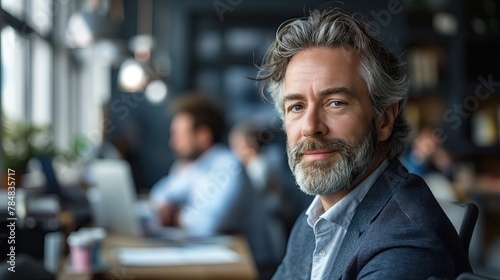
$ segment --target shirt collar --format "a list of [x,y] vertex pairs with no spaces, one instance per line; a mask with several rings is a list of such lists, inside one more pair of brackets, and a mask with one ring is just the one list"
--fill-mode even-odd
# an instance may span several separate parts
[[388,166],[388,160],[384,160],[376,169],[357,186],[333,206],[325,212],[321,203],[320,196],[316,196],[307,210],[305,214],[308,215],[307,222],[309,226],[314,227],[314,225],[320,218],[343,227],[347,228],[354,214],[357,207],[368,192],[375,181]]

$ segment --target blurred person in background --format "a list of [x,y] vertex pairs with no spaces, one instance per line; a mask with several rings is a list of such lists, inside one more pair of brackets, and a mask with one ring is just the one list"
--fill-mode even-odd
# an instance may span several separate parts
[[229,136],[229,143],[232,150],[243,165],[255,190],[275,198],[272,200],[279,200],[282,190],[279,173],[275,166],[271,166],[265,154],[266,143],[262,134],[265,133],[264,129],[253,123],[243,122],[235,125],[231,130]]
[[472,271],[466,252],[456,231],[425,183],[420,177],[407,172],[398,159],[404,150],[403,139],[409,134],[409,125],[402,112],[408,96],[409,84],[405,69],[397,56],[384,46],[369,25],[337,8],[310,11],[309,16],[286,22],[278,29],[275,40],[268,49],[257,79],[264,82],[283,120],[286,134],[289,165],[301,190],[315,197],[309,208],[298,218],[290,236],[285,256],[272,279],[426,279],[432,276],[439,278],[455,278],[463,272]]
[[451,201],[457,201],[458,197],[456,191],[453,187],[453,182],[455,179],[456,168],[452,156],[443,146],[435,132],[436,127],[429,125],[424,125],[419,131],[413,142],[409,146],[402,158],[402,162],[409,172],[421,176],[426,182],[436,198]]
[[256,262],[266,261],[270,244],[266,243],[265,226],[265,218],[257,218],[263,216],[263,209],[258,204],[256,192],[251,186],[244,169],[231,150],[222,144],[225,121],[221,108],[211,100],[199,94],[188,94],[175,102],[172,107],[173,116],[170,127],[171,134],[169,143],[177,158],[170,170],[169,174],[154,184],[150,192],[150,200],[157,212],[159,221],[163,226],[180,227],[191,237],[204,237],[227,233],[243,233],[247,238]]
[[429,173],[436,172],[442,173],[445,176],[450,180],[454,180],[454,165],[453,160],[449,152],[444,148],[437,135],[435,135],[435,128],[430,125],[424,125],[419,131],[415,139],[410,146],[406,154],[407,167],[410,172],[420,176],[424,176]]
[[232,127],[229,136],[229,143],[232,150],[242,163],[249,178],[252,186],[258,194],[264,205],[266,214],[269,219],[266,228],[272,238],[272,248],[276,257],[281,258],[284,253],[286,238],[285,228],[283,222],[285,213],[283,198],[283,188],[280,176],[281,172],[280,166],[273,166],[266,155],[267,133],[265,128],[255,123],[249,121],[238,123]]

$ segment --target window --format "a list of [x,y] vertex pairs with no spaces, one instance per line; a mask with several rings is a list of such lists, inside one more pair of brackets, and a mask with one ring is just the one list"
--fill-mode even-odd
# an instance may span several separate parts
[[52,68],[53,61],[51,45],[40,37],[34,37],[32,41],[32,84],[31,97],[32,101],[31,110],[31,123],[37,126],[43,126],[50,125],[52,122],[52,76]]
[[27,40],[11,27],[7,26],[1,30],[1,54],[3,82],[2,87],[2,92],[1,96],[2,100],[2,112],[7,120],[18,122],[23,122],[27,121],[27,113],[26,106],[27,102],[26,93],[26,87],[27,83],[26,78],[26,66]]
[[23,19],[24,17],[25,8],[24,1],[22,0],[1,0],[1,7],[6,11],[15,17],[19,19]]
[[[30,11],[28,15],[28,21],[32,28],[40,34],[44,36],[48,35],[52,31],[53,4],[54,4],[52,0],[29,0],[28,3]],[[18,0],[12,0],[10,1],[23,2]]]

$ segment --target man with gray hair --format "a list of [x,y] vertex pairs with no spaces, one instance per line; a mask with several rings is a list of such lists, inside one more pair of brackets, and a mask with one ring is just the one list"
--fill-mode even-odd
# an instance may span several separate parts
[[398,159],[403,150],[403,141],[409,132],[409,126],[402,113],[409,92],[409,83],[404,66],[396,55],[387,49],[377,38],[370,26],[338,9],[311,11],[310,16],[287,22],[279,28],[275,40],[268,50],[257,78],[270,93],[283,120],[286,133],[289,165],[301,190],[316,197],[304,214],[299,216],[290,236],[286,254],[272,279],[426,279],[430,277],[451,278],[471,269],[465,250],[453,226],[422,179],[407,172]]

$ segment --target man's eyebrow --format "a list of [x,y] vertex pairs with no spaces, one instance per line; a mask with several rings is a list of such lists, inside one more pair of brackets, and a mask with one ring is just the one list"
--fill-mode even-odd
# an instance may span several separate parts
[[340,87],[336,87],[328,88],[320,92],[319,95],[321,97],[325,97],[331,95],[337,94],[341,94],[345,95],[349,97],[354,97],[357,95],[354,93],[346,87],[342,87],[344,86]]
[[289,94],[285,94],[284,99],[285,102],[288,101],[303,99],[304,99],[304,96],[301,94],[296,93],[293,93]]
[[[345,95],[349,97],[356,97],[356,94],[351,91],[346,87],[331,87],[333,88],[328,88],[324,90],[319,93],[319,97],[324,97],[336,94],[341,94]],[[284,99],[285,103],[287,101],[303,99],[305,98],[303,94],[295,93],[291,93],[289,94],[285,94]]]

